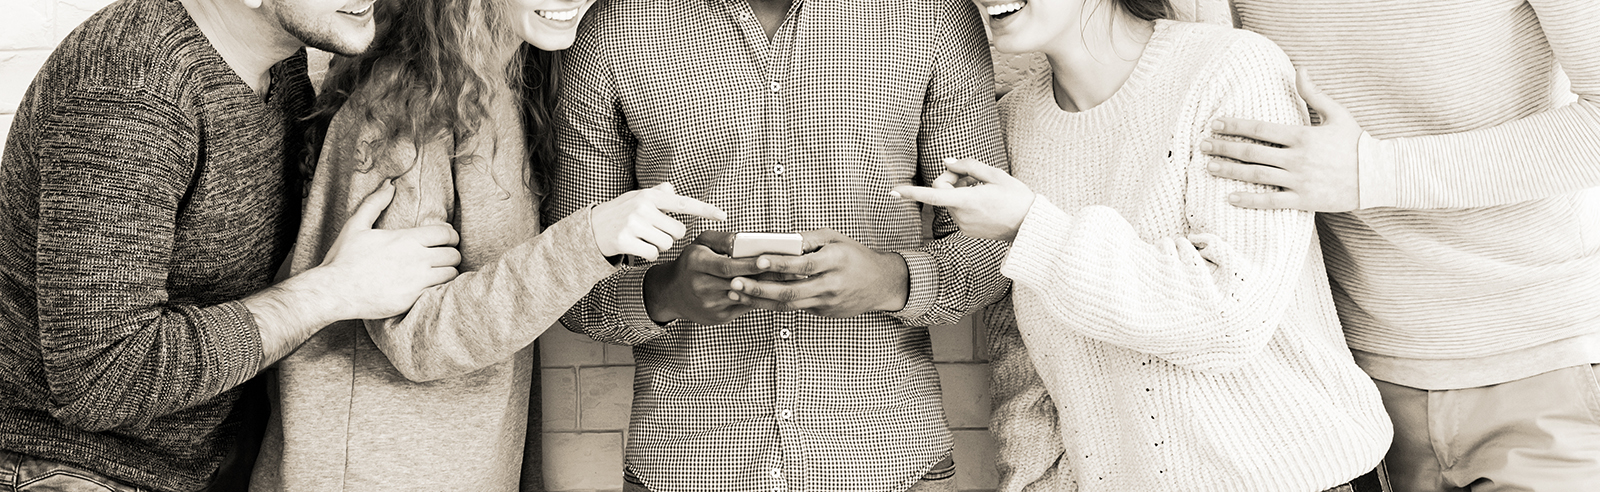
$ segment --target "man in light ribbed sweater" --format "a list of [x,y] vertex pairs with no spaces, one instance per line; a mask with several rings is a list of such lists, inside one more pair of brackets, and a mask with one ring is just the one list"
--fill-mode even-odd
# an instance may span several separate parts
[[[1304,91],[1307,102],[1326,118],[1320,127],[1288,127],[1222,119],[1219,131],[1285,145],[1282,149],[1213,141],[1213,153],[1257,164],[1218,165],[1215,174],[1282,187],[1282,192],[1233,196],[1237,206],[1321,211],[1322,238],[1342,322],[1357,361],[1377,382],[1395,426],[1396,439],[1386,459],[1398,490],[1600,490],[1600,300],[1600,172],[1600,3],[1592,0],[1383,0],[1234,0],[1240,23],[1278,43],[1297,65],[1315,75],[1324,92]],[[1569,77],[1576,101],[1562,91],[1553,97],[1558,62]]]

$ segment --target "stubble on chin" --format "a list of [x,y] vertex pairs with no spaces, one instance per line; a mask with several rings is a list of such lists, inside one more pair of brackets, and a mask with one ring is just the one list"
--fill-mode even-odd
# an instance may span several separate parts
[[275,12],[281,27],[292,36],[298,39],[308,47],[346,57],[356,56],[366,51],[374,39],[373,23],[369,23],[365,29],[364,35],[358,40],[344,40],[330,23],[318,21],[295,13],[279,10]]

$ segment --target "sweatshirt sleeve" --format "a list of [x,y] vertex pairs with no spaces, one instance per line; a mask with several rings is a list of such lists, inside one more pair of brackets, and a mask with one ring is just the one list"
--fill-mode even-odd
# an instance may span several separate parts
[[1570,79],[1577,100],[1566,105],[1494,126],[1464,132],[1379,140],[1363,133],[1359,146],[1360,207],[1397,207],[1415,209],[1487,207],[1544,198],[1600,186],[1600,2],[1589,0],[1529,0],[1554,57]]
[[1288,124],[1305,124],[1305,109],[1295,94],[1293,69],[1284,54],[1264,38],[1246,34],[1224,56],[1202,98],[1189,148],[1174,153],[1186,161],[1185,213],[1188,217],[1187,230],[1181,235],[1144,240],[1126,219],[1110,207],[1094,206],[1064,211],[1040,195],[1024,221],[1003,269],[1019,292],[1031,292],[1029,298],[1041,303],[1049,321],[1022,330],[1031,350],[1041,350],[1060,334],[1051,331],[1067,331],[1162,358],[1177,365],[1205,372],[1226,372],[1248,363],[1271,339],[1296,290],[1315,231],[1311,213],[1291,210],[1253,210],[1230,206],[1229,193],[1263,191],[1265,187],[1211,176],[1206,170],[1210,158],[1192,144],[1210,136],[1207,122],[1220,115]]
[[39,149],[39,197],[36,274],[40,339],[53,416],[66,424],[92,432],[147,425],[152,419],[202,403],[245,381],[259,370],[262,359],[261,337],[251,315],[239,301],[207,306],[170,303],[166,289],[175,240],[176,219],[196,170],[198,129],[173,103],[139,90],[89,88],[76,91],[44,118]]
[[[614,271],[596,247],[586,213],[575,214],[500,254],[497,258],[448,282],[424,290],[408,312],[392,318],[364,321],[368,335],[402,376],[414,381],[429,381],[469,373],[507,359],[533,342],[596,282]],[[318,264],[360,202],[386,179],[394,179],[396,195],[377,223],[376,228],[394,230],[449,222],[458,194],[452,139],[447,134],[419,147],[406,140],[373,146],[378,131],[341,113],[330,126],[328,142],[312,185],[301,242],[304,249],[317,253],[300,267]],[[526,207],[525,201],[507,200],[489,202]],[[368,149],[372,152],[351,152],[347,149]]]
[[[528,345],[554,323],[597,282],[616,270],[600,253],[592,235],[587,209],[567,217],[542,233],[502,254],[497,260],[473,271],[464,272],[452,281],[425,290],[409,312],[391,319],[366,321],[369,335],[402,375],[411,380],[421,382],[465,374],[505,360]],[[396,223],[408,221],[397,214]]]

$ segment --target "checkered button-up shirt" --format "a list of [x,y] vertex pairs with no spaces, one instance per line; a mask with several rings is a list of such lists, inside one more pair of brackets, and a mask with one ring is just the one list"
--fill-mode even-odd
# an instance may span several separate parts
[[[992,66],[979,17],[968,0],[798,1],[770,40],[745,0],[611,0],[593,9],[566,57],[566,85],[556,114],[562,158],[549,220],[634,189],[671,181],[679,192],[711,203],[730,213],[728,222],[688,220],[690,239],[706,229],[792,233],[830,227],[878,251],[898,252],[909,267],[909,297],[904,309],[833,320],[797,312],[752,311],[727,324],[708,326],[680,320],[661,326],[650,321],[643,304],[643,277],[650,264],[636,264],[601,282],[564,319],[568,327],[602,341],[635,345],[637,370],[626,458],[633,475],[658,492],[690,490],[757,491],[906,490],[951,451],[926,325],[950,322],[1003,294],[1006,284],[998,272],[1005,245],[961,236],[946,214],[937,214],[931,241],[923,239],[918,205],[888,196],[892,185],[929,182],[943,172],[943,157],[973,157],[1005,169],[1006,162],[994,104]],[[669,261],[687,244],[685,239],[662,257]]]

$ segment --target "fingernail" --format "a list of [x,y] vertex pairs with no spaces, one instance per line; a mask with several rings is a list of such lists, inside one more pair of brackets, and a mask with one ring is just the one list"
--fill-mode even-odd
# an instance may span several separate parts
[[1220,164],[1214,162],[1210,162],[1207,166],[1208,171],[1215,172],[1220,170]]
[[897,191],[892,190],[888,193],[891,197],[898,198],[902,198],[902,195]]
[[728,293],[728,298],[733,301],[737,302],[741,300],[739,296],[736,292],[730,291]]
[[955,158],[951,157],[947,157],[943,159],[943,162],[947,164],[956,162],[958,160]]
[[730,285],[731,289],[735,291],[742,290],[743,286],[741,279],[736,278],[731,280]]
[[1212,147],[1209,141],[1203,141],[1199,143],[1199,149],[1203,152],[1208,152],[1212,150]]
[[770,260],[764,257],[759,257],[756,262],[756,265],[758,268],[765,269],[770,267]]
[[1230,203],[1238,203],[1241,199],[1240,195],[1234,194],[1230,194],[1229,199]]
[[1225,124],[1220,121],[1212,121],[1211,124],[1211,129],[1216,130],[1225,130]]

